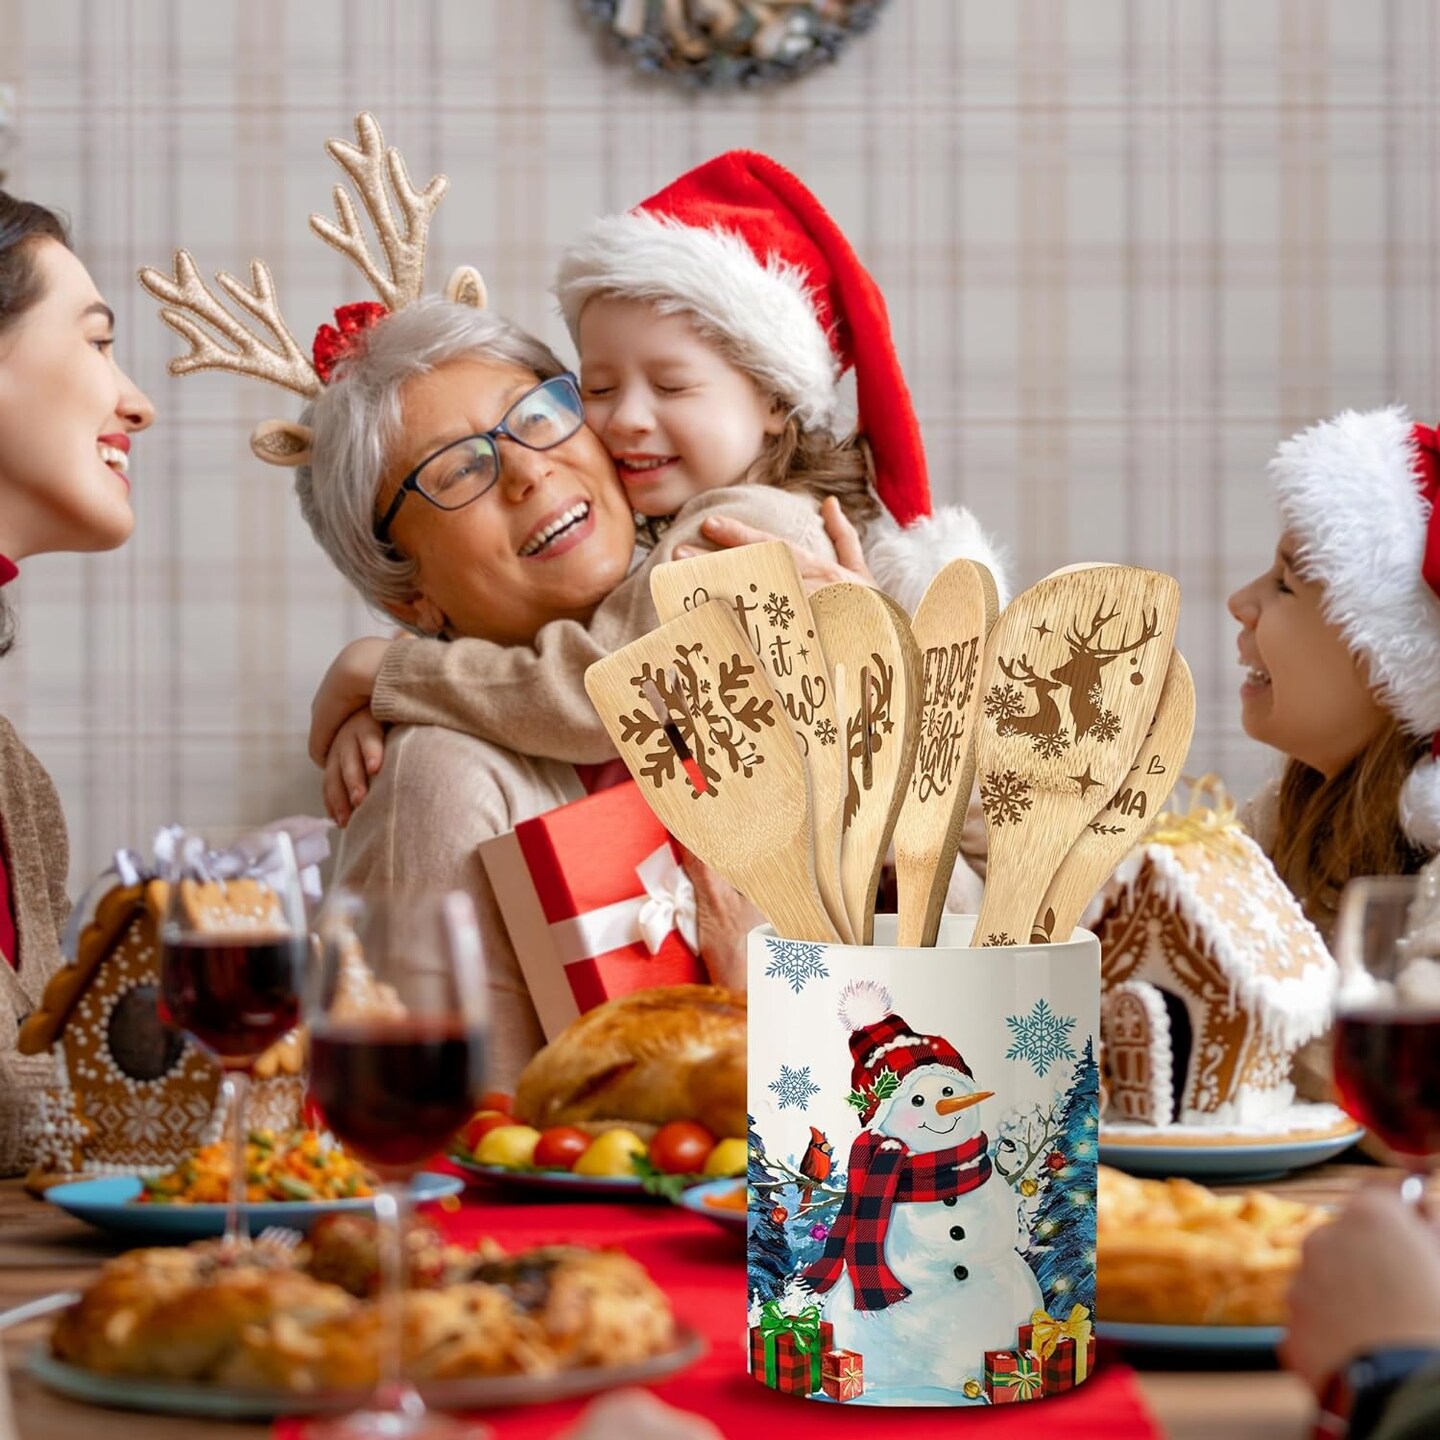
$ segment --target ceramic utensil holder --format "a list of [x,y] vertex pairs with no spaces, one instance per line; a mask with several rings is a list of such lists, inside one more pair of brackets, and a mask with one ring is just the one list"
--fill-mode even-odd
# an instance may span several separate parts
[[1099,945],[1093,934],[1077,928],[1065,942],[994,948],[971,948],[975,916],[946,915],[935,948],[898,948],[895,916],[876,916],[874,945],[858,946],[789,941],[762,926],[749,935],[749,1177],[748,1256],[752,1375],[764,1384],[825,1403],[963,1405],[1037,1400],[1083,1383],[1093,1368],[1098,1119]]

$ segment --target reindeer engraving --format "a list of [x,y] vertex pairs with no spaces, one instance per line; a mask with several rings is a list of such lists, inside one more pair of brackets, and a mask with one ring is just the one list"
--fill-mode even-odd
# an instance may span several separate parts
[[1025,735],[1030,739],[1034,752],[1044,758],[1056,758],[1069,748],[1070,738],[1064,727],[1060,710],[1053,696],[1062,682],[1038,674],[1028,660],[1028,655],[1022,653],[1016,661],[998,660],[999,668],[1008,678],[1036,695],[1039,707],[1033,715],[1023,714],[1025,701],[1016,684],[992,685],[984,700],[985,713],[996,722],[996,732],[1001,735]]
[[1143,619],[1138,638],[1115,648],[1097,644],[1101,632],[1120,613],[1118,604],[1111,606],[1107,613],[1103,600],[1091,618],[1088,629],[1082,634],[1077,624],[1066,629],[1064,638],[1071,651],[1070,659],[1050,672],[1052,678],[1069,688],[1069,705],[1077,739],[1093,733],[1096,739],[1112,740],[1118,732],[1118,717],[1104,707],[1100,671],[1118,657],[1141,648],[1158,634],[1158,609],[1154,609],[1148,619]]

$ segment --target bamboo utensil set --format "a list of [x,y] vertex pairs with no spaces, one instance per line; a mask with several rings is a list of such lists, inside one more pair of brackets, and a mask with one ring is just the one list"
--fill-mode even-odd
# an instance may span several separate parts
[[661,627],[589,668],[586,688],[615,744],[660,819],[681,843],[752,899],[780,935],[795,941],[869,944],[879,867],[894,840],[899,890],[898,944],[932,947],[976,779],[989,840],[988,880],[974,935],[985,946],[1066,940],[1087,903],[1139,836],[1180,773],[1193,729],[1195,698],[1188,667],[1173,646],[1179,603],[1178,583],[1158,572],[1117,565],[1078,568],[1048,577],[1016,598],[998,617],[994,581],[981,564],[954,560],[935,578],[912,621],[884,595],[863,585],[831,584],[807,598],[787,545],[774,541],[656,567],[651,582]]

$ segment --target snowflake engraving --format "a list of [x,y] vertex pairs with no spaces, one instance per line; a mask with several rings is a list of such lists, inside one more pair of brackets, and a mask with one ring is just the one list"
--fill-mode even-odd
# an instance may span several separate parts
[[995,684],[987,692],[984,702],[985,713],[990,718],[998,722],[1014,719],[1020,716],[1025,708],[1024,698],[1014,684],[1001,685]]
[[826,717],[817,724],[815,733],[821,744],[827,746],[836,744],[838,736],[838,729],[832,720]]
[[1001,773],[989,772],[980,786],[982,807],[986,819],[992,826],[1020,822],[1024,812],[1033,808],[1029,784],[1012,769]]
[[812,1082],[809,1065],[795,1069],[782,1064],[778,1078],[769,1082],[768,1088],[776,1095],[779,1109],[791,1108],[808,1109],[809,1100],[819,1092],[819,1087]]
[[1063,729],[1053,734],[1036,734],[1032,736],[1032,745],[1036,754],[1043,758],[1059,758],[1069,747],[1068,733]]
[[788,597],[771,592],[763,607],[766,617],[774,627],[783,630],[788,630],[790,622],[795,618],[795,612]]
[[799,993],[811,978],[828,978],[828,970],[821,961],[826,947],[823,943],[799,942],[766,938],[766,943],[770,948],[772,959],[764,973],[768,977],[778,977],[790,985],[794,993]]
[[1118,716],[1114,711],[1102,710],[1096,719],[1092,722],[1089,732],[1092,737],[1097,740],[1107,742],[1113,741],[1118,735],[1120,728],[1120,721]]
[[1030,1013],[1023,1016],[1007,1016],[1006,1021],[1012,1032],[1014,1042],[1006,1053],[1005,1059],[1022,1059],[1031,1063],[1037,1075],[1044,1078],[1051,1065],[1062,1059],[1076,1059],[1076,1054],[1070,1042],[1070,1032],[1076,1023],[1075,1017],[1062,1017],[1056,1014],[1043,998],[1038,1000]]
[[1008,946],[1016,943],[1006,931],[988,933],[984,942],[984,947],[1001,946]]

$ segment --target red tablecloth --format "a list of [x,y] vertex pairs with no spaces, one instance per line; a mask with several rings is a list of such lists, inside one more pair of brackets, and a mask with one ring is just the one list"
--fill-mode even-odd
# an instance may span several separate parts
[[[802,1440],[848,1434],[873,1440],[967,1435],[982,1440],[1030,1440],[1042,1433],[1078,1440],[1159,1440],[1161,1433],[1143,1403],[1132,1371],[1101,1356],[1094,1376],[1072,1393],[1029,1404],[947,1410],[823,1404],[774,1393],[747,1375],[744,1239],[692,1213],[659,1203],[514,1203],[510,1196],[484,1185],[467,1190],[461,1210],[436,1216],[454,1239],[464,1242],[488,1233],[511,1250],[555,1242],[619,1246],[643,1263],[671,1300],[678,1319],[705,1334],[710,1351],[690,1368],[650,1388],[667,1403],[707,1415],[728,1438]],[[585,1400],[486,1414],[499,1440],[549,1440],[580,1414]],[[291,1440],[296,1432],[285,1422],[276,1429],[277,1440]]]

